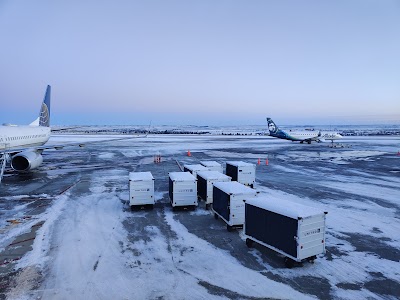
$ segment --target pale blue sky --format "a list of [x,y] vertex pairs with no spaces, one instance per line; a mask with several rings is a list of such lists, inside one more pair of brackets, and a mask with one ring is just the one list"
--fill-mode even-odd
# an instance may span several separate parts
[[400,1],[396,0],[234,1],[213,0],[207,1],[60,1],[40,0],[36,1],[0,0],[0,122],[28,123],[36,117],[47,84],[52,85],[52,124],[146,124],[151,120],[156,124],[264,124],[266,115],[285,124],[400,123]]

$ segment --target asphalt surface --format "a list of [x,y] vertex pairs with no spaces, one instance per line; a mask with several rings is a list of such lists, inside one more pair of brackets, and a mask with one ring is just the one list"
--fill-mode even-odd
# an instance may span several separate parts
[[[0,187],[0,207],[2,243],[0,247],[0,298],[5,299],[15,282],[26,270],[16,268],[19,259],[31,250],[37,229],[47,221],[42,217],[45,210],[54,205],[54,199],[68,191],[73,195],[81,195],[88,192],[88,183],[98,176],[104,176],[108,170],[120,170],[126,173],[134,171],[151,171],[155,179],[155,190],[164,196],[156,202],[154,210],[143,210],[138,214],[131,212],[127,202],[127,188],[119,186],[116,190],[130,215],[122,221],[129,234],[123,242],[131,245],[132,255],[140,259],[141,252],[135,251],[135,241],[151,240],[152,236],[144,229],[148,226],[156,226],[169,242],[176,241],[176,234],[164,221],[165,211],[171,211],[168,195],[168,172],[181,171],[177,162],[182,165],[186,163],[195,164],[202,160],[215,160],[222,163],[228,160],[241,160],[256,164],[259,157],[261,162],[256,171],[256,189],[271,189],[309,199],[318,203],[337,203],[338,208],[353,210],[355,205],[346,207],[343,199],[357,203],[393,209],[397,227],[400,216],[400,204],[391,202],[374,195],[362,195],[324,185],[331,178],[343,177],[348,181],[353,179],[358,182],[379,178],[398,182],[400,174],[400,157],[395,154],[400,140],[395,138],[345,140],[342,147],[330,148],[328,144],[301,144],[261,137],[233,137],[157,136],[142,140],[89,145],[86,149],[67,149],[44,152],[44,163],[32,173],[21,175],[9,170],[6,174]],[[270,279],[290,285],[293,289],[320,299],[334,299],[340,297],[334,292],[340,289],[342,296],[352,292],[365,290],[370,297],[378,299],[391,299],[400,298],[400,283],[372,266],[366,271],[370,275],[362,281],[347,280],[342,274],[334,281],[335,274],[324,275],[319,272],[307,271],[308,265],[298,265],[289,272],[285,268],[282,256],[257,244],[254,249],[248,249],[239,231],[227,232],[225,224],[220,220],[215,220],[210,213],[192,213],[182,209],[174,213],[174,218],[186,227],[189,232],[216,247],[226,251],[245,267],[259,272]],[[373,234],[358,233],[351,230],[344,232],[328,226],[327,230],[326,253],[317,259],[329,268],[329,263],[347,258],[349,254],[342,246],[344,242],[351,246],[354,252],[365,253],[393,263],[400,270],[400,250],[391,243],[393,237],[385,236],[379,226],[381,220],[377,219]],[[215,285],[211,282],[199,280],[198,284],[204,287],[212,295],[219,295],[231,299],[261,299],[239,294]],[[39,289],[46,275],[41,269],[30,275],[31,284],[25,294],[37,297],[35,290]],[[7,234],[27,223],[31,225],[8,239]],[[153,156],[160,153],[162,160],[160,164],[153,163]],[[179,251],[183,254],[191,249],[182,247]],[[204,210],[204,202],[200,202],[198,210]],[[192,157],[187,156],[187,150],[191,151]]]

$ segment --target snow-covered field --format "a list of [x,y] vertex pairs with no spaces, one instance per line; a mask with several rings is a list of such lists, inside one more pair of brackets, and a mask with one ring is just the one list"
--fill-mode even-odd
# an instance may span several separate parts
[[[12,284],[3,289],[3,298],[18,299],[261,299],[269,298],[288,299],[330,298],[335,299],[396,299],[400,297],[400,178],[398,174],[400,159],[396,154],[400,145],[397,138],[344,139],[345,148],[333,149],[324,144],[303,145],[264,137],[172,136],[153,136],[143,139],[93,144],[82,150],[49,151],[36,176],[27,180],[18,180],[15,175],[6,176],[1,191],[2,203],[7,201],[7,209],[2,208],[2,219],[21,218],[31,212],[30,201],[22,205],[18,199],[36,196],[53,198],[47,207],[27,221],[10,228],[3,219],[1,225],[0,247],[4,253],[13,239],[26,232],[37,222],[44,221],[43,225],[37,230],[32,249],[15,262],[14,269],[18,272],[1,275],[12,277]],[[172,212],[168,197],[168,172],[179,170],[175,160],[183,164],[207,159],[222,162],[235,159],[256,163],[259,157],[263,163],[257,169],[256,189],[272,198],[285,199],[328,211],[327,221],[326,254],[320,255],[314,264],[305,263],[292,269],[286,269],[281,256],[262,247],[247,249],[242,230],[227,232],[223,221],[217,220],[201,205],[193,212],[186,211]],[[128,175],[129,171],[151,171],[156,179],[156,205],[153,211],[130,211],[128,204]],[[50,143],[84,141],[86,136],[54,136]],[[153,164],[153,157],[156,153],[162,156],[162,164]],[[71,182],[67,191],[60,187],[67,179]],[[191,158],[185,155],[188,149],[192,154]],[[265,165],[265,158],[269,158],[269,166]]]

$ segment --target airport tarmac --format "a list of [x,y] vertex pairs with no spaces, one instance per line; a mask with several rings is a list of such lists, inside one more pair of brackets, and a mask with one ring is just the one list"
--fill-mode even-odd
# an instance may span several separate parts
[[[220,136],[158,135],[138,139],[89,145],[85,148],[67,148],[44,152],[44,163],[31,174],[19,175],[8,171],[0,187],[0,299],[269,299],[300,299],[304,298],[335,299],[400,299],[400,158],[397,154],[400,144],[399,137],[363,137],[345,138],[340,143],[342,147],[331,148],[329,143],[301,144],[267,137],[243,136]],[[222,220],[215,220],[202,201],[195,211],[172,211],[168,196],[168,172],[180,170],[178,164],[193,164],[203,160],[215,160],[221,163],[231,160],[240,160],[256,164],[259,158],[262,163],[257,166],[255,189],[274,198],[283,198],[328,211],[327,219],[326,254],[318,257],[314,264],[307,263],[286,270],[281,255],[260,246],[250,249],[246,247],[242,230],[228,232]],[[151,171],[155,178],[156,204],[153,210],[131,211],[128,205],[128,173],[133,171]],[[88,136],[52,136],[51,143],[85,140]],[[159,153],[162,161],[156,164],[152,158]],[[186,156],[189,149],[192,156]]]

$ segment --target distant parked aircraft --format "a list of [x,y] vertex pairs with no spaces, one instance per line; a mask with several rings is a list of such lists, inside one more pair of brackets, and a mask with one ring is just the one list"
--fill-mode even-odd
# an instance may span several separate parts
[[296,131],[285,131],[278,128],[278,127],[271,118],[267,118],[269,134],[273,137],[294,141],[298,141],[301,143],[307,142],[310,145],[312,141],[319,142],[324,142],[327,140],[333,141],[342,138],[340,134],[336,132],[325,132],[312,130]]

